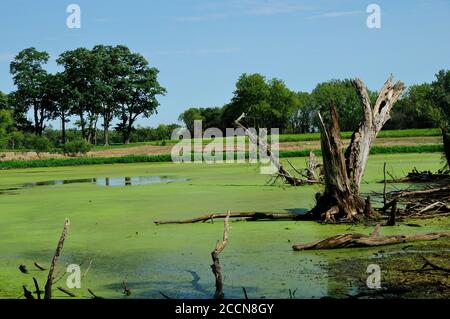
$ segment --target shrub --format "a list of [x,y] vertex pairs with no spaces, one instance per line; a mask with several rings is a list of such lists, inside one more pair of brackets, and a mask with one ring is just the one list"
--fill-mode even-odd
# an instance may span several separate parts
[[28,147],[28,148],[32,149],[39,155],[44,152],[50,152],[52,149],[52,145],[49,139],[45,137],[35,135],[31,135],[26,138],[26,143]]
[[72,156],[73,157],[79,155],[84,155],[92,149],[93,145],[89,143],[82,139],[81,139],[70,142],[68,142],[62,146],[63,152],[66,155]]

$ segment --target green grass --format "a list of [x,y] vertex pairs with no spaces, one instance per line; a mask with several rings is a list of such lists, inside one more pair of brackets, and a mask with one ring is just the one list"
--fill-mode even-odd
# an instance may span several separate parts
[[[118,157],[86,157],[64,158],[58,158],[31,160],[18,160],[0,161],[0,169],[12,169],[25,168],[50,167],[69,166],[92,165],[107,164],[130,163],[155,162],[172,162],[171,154],[165,154],[163,155],[133,155]],[[443,152],[443,145],[435,145],[403,146],[376,146],[372,147],[370,153],[375,154],[406,153]],[[301,150],[297,151],[279,151],[279,158],[300,157],[305,157],[309,156],[310,150]],[[314,150],[313,152],[317,155],[321,155],[321,150]],[[248,158],[248,153],[246,153],[244,157]],[[226,155],[224,152],[224,160],[226,159]],[[236,158],[237,154],[235,152],[234,157]]]
[[[83,262],[80,270],[85,271],[91,259],[92,265],[82,284],[82,289],[73,291],[81,298],[89,298],[88,287],[98,295],[109,298],[122,298],[122,281],[126,280],[132,292],[131,298],[161,298],[160,291],[174,298],[210,298],[214,291],[214,279],[210,268],[211,256],[216,240],[222,238],[223,222],[176,225],[155,226],[152,221],[187,218],[212,212],[239,211],[301,211],[313,206],[315,193],[321,189],[317,186],[307,186],[299,188],[264,186],[268,176],[259,174],[258,166],[246,164],[214,164],[135,163],[125,164],[46,168],[0,171],[0,189],[11,188],[26,183],[50,180],[101,177],[164,175],[189,178],[187,182],[159,184],[131,187],[100,187],[93,184],[71,184],[14,190],[14,195],[0,194],[0,298],[16,298],[22,295],[22,285],[33,288],[32,277],[36,277],[43,286],[47,272],[38,270],[32,265],[36,261],[48,267],[60,234],[65,217],[72,221],[56,271],[64,271],[63,265]],[[337,294],[336,282],[327,277],[327,264],[343,258],[371,258],[380,248],[295,253],[290,248],[293,243],[304,243],[348,231],[348,225],[322,225],[311,222],[241,222],[231,223],[230,243],[221,254],[226,298],[242,298],[242,287],[246,288],[250,298],[288,298],[288,289],[297,290],[296,297],[311,298]],[[400,177],[413,168],[435,170],[440,167],[440,154],[424,153],[419,157],[414,154],[387,154],[370,156],[363,191],[381,191],[383,185],[377,182],[382,179],[383,163],[388,162],[388,170]],[[382,234],[396,234],[414,231],[421,232],[445,230],[450,226],[450,219],[439,221],[416,221],[424,227],[414,228],[403,225],[382,229]],[[374,227],[360,225],[352,227],[351,231],[369,234]],[[365,269],[350,268],[345,271],[366,276]],[[303,167],[305,158],[293,158],[291,162],[298,167]],[[17,268],[23,263],[30,269],[30,274],[22,274]],[[200,278],[194,286],[190,272],[194,271]],[[54,298],[68,298],[62,293],[55,289]],[[66,286],[64,278],[55,285]],[[341,285],[340,289],[351,289]]]

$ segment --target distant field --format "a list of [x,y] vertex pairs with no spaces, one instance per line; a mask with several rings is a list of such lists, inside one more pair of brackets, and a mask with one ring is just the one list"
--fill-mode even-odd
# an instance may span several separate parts
[[[440,129],[434,128],[428,128],[426,129],[415,129],[393,130],[384,130],[379,133],[378,138],[412,137],[440,136],[441,132]],[[178,140],[165,140],[163,141],[152,141],[135,143],[125,144],[114,144],[106,146],[103,145],[95,146],[93,150],[103,150],[132,147],[150,145],[158,146],[178,144]],[[293,134],[285,134],[279,135],[279,143],[290,142],[313,141],[320,139],[320,132],[315,133]],[[346,139],[351,138],[352,132],[341,132],[342,138]],[[211,139],[203,139],[203,144],[208,144],[213,140]],[[219,143],[221,139],[215,139]],[[227,139],[223,138],[225,143]],[[192,139],[193,143],[196,139]]]
[[[57,158],[53,158],[29,160],[18,160],[0,161],[0,170],[5,169],[31,168],[44,167],[76,166],[89,165],[129,163],[160,162],[172,162],[171,154],[162,154],[160,155],[130,155],[115,157],[79,157]],[[434,153],[443,151],[443,145],[432,144],[430,145],[404,146],[373,146],[370,151],[370,154],[389,154],[412,153]],[[303,150],[282,150],[278,153],[280,158],[302,157],[307,157],[312,150],[317,155],[321,155],[320,149],[310,150],[305,149]],[[231,157],[244,153],[244,152],[228,152],[233,154]],[[248,158],[248,153],[245,152],[245,158]],[[192,152],[192,161],[195,155]],[[224,153],[224,161],[226,158],[226,153]]]

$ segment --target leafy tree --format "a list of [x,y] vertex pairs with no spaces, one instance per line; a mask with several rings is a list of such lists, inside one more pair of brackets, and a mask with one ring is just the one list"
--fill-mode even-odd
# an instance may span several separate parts
[[297,94],[298,104],[293,110],[291,115],[289,119],[290,124],[292,133],[305,133],[312,132],[317,114],[317,112],[309,101],[310,97],[310,94],[306,92],[298,92]]
[[10,71],[13,76],[14,83],[17,88],[14,95],[16,104],[23,105],[21,111],[27,112],[31,107],[33,110],[33,116],[34,122],[33,127],[35,134],[42,135],[45,121],[51,117],[52,110],[47,109],[45,98],[47,90],[48,80],[48,73],[43,69],[43,65],[47,63],[49,59],[49,54],[43,51],[39,51],[32,47],[22,50],[14,59],[10,65]]
[[234,122],[243,112],[248,113],[247,120],[251,121],[247,126],[264,127],[264,118],[260,117],[271,107],[268,103],[270,92],[269,86],[266,81],[266,78],[260,74],[247,74],[243,73],[237,81],[233,97],[230,103],[225,106],[224,123],[227,127],[234,127]]
[[50,141],[47,137],[35,135],[33,135],[28,138],[27,144],[29,144],[27,146],[32,149],[37,153],[38,157],[40,157],[41,153],[48,152],[50,152],[52,148],[52,145]]
[[[339,117],[341,129],[347,131],[353,130],[355,123],[359,123],[362,115],[360,100],[352,84],[351,80],[345,79],[347,80],[332,80],[327,82],[319,83],[312,92],[309,101],[312,105],[311,106],[316,112],[320,112],[323,117],[328,117],[330,104],[335,103]],[[318,127],[317,117],[315,117],[315,126]]]
[[101,109],[102,88],[99,80],[101,72],[98,59],[91,51],[85,48],[78,48],[76,49],[62,53],[57,60],[58,64],[64,67],[64,77],[67,88],[67,96],[70,106],[70,114],[75,115],[79,118],[77,123],[81,130],[83,138],[90,142],[94,141],[97,123]]
[[447,168],[450,168],[450,70],[440,70],[436,75],[436,79],[432,82],[430,96],[432,102],[426,105],[425,111],[437,126],[441,128],[443,134],[444,150],[447,161]]
[[195,120],[199,120],[204,121],[205,119],[201,112],[201,108],[190,108],[181,113],[178,119],[179,121],[184,123],[186,128],[191,134],[192,137],[194,133],[194,122]]
[[8,146],[9,134],[13,131],[14,127],[14,124],[12,114],[10,110],[2,109],[0,109],[0,147],[6,147]]
[[410,86],[401,99],[397,103],[390,121],[385,126],[386,129],[418,128],[423,128],[436,126],[433,122],[427,115],[423,114],[423,109],[429,109],[431,89],[431,85],[427,83]]
[[124,57],[125,60],[123,64],[125,77],[121,78],[117,83],[118,89],[118,101],[120,106],[117,112],[120,122],[116,129],[122,133],[124,143],[128,144],[130,140],[130,136],[135,122],[140,115],[147,118],[156,112],[159,105],[157,98],[158,95],[164,95],[167,91],[157,82],[157,76],[159,72],[156,68],[150,67],[148,62],[142,55],[135,53],[127,53]]
[[8,99],[8,95],[3,93],[3,92],[0,91],[0,110],[3,109],[7,109],[9,108]]
[[77,156],[79,154],[85,155],[87,153],[91,150],[93,146],[89,143],[87,142],[83,139],[78,139],[80,140],[77,140],[65,143],[62,148],[65,155],[73,156]]

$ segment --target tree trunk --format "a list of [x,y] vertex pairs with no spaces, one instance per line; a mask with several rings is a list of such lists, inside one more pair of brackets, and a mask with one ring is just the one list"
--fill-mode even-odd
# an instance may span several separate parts
[[65,144],[66,142],[66,136],[65,119],[65,114],[63,111],[61,114],[61,134],[62,132],[61,139],[61,144]]
[[104,118],[104,125],[103,123],[104,129],[104,144],[105,146],[109,145],[109,119],[107,115],[105,115]]
[[358,93],[362,103],[363,111],[363,117],[358,127],[352,135],[350,144],[344,154],[336,106],[332,104],[330,110],[331,124],[327,127],[319,113],[321,134],[321,145],[324,169],[325,189],[324,193],[318,198],[316,206],[310,213],[317,219],[323,219],[328,222],[334,222],[339,219],[351,221],[360,219],[365,214],[370,214],[371,210],[365,209],[368,204],[359,194],[360,183],[366,167],[370,149],[377,135],[390,116],[390,111],[395,103],[402,94],[404,86],[402,82],[397,82],[394,86],[391,76],[385,83],[373,108],[372,108],[368,92],[363,82],[358,79],[353,80],[353,84]]

